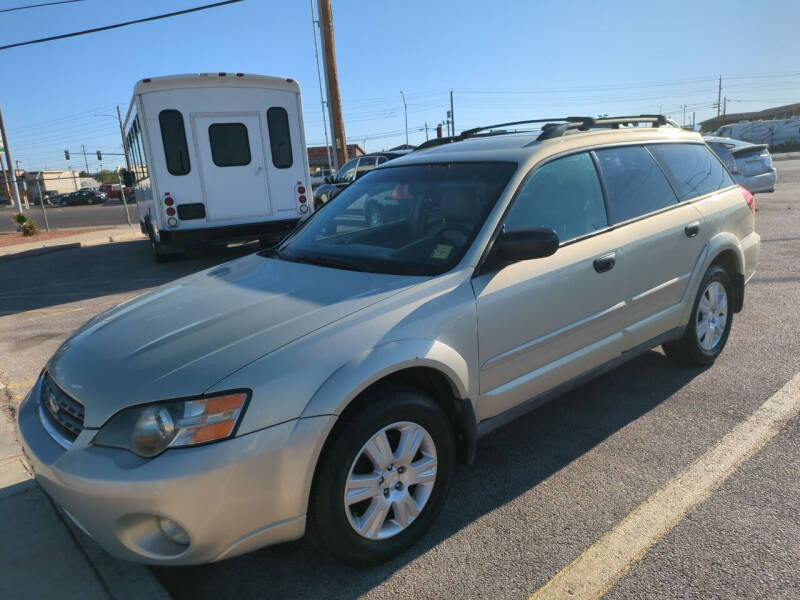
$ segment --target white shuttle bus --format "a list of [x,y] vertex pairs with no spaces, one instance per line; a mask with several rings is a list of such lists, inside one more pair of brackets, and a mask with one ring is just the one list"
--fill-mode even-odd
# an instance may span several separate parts
[[237,73],[215,73],[145,78],[136,83],[125,123],[127,152],[131,171],[126,174],[126,185],[134,184],[141,230],[149,236],[156,260],[185,251],[188,247],[208,242],[248,239],[259,239],[264,243],[275,243],[313,210],[313,205],[303,123],[299,84],[292,79]]

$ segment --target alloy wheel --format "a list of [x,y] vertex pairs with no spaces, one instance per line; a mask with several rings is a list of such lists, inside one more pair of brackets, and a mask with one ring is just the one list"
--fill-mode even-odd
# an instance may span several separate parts
[[358,453],[350,469],[345,487],[344,506],[349,525],[361,536],[371,540],[382,540],[393,536],[405,530],[418,516],[430,498],[437,476],[437,452],[432,437],[426,429],[414,422],[402,421],[386,426],[372,436]]
[[700,347],[707,351],[713,350],[719,343],[724,333],[728,315],[728,301],[725,287],[718,281],[712,281],[705,289],[698,304],[695,329],[698,343]]

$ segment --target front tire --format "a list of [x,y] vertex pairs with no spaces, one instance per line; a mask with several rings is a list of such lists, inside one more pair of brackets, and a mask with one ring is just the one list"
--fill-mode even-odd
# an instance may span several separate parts
[[728,339],[733,317],[733,287],[729,276],[725,269],[718,265],[711,265],[702,279],[693,307],[690,320],[682,337],[678,340],[666,343],[662,347],[668,357],[683,364],[706,365],[713,363],[722,351]]
[[448,492],[455,464],[455,443],[452,429],[442,409],[429,397],[411,388],[387,384],[368,392],[363,404],[336,426],[318,464],[309,502],[309,531],[320,546],[341,561],[359,565],[377,564],[399,554],[418,540],[435,520],[442,508]]

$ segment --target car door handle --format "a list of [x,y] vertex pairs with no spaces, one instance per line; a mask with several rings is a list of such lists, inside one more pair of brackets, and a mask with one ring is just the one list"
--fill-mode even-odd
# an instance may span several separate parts
[[612,252],[595,259],[593,265],[596,272],[601,273],[609,271],[615,266],[616,260],[616,256],[614,252]]
[[700,230],[700,224],[697,220],[685,226],[684,230],[686,237],[692,238],[697,236]]

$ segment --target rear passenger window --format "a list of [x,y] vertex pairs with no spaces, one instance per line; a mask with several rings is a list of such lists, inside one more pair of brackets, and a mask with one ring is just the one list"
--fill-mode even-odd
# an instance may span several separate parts
[[362,175],[371,170],[375,168],[377,163],[377,157],[362,157],[359,162],[357,168],[357,177]]
[[719,160],[705,145],[695,144],[660,144],[648,147],[664,169],[681,201],[696,197],[734,184],[731,177]]
[[170,175],[187,175],[190,171],[190,162],[183,118],[181,113],[176,110],[169,109],[159,112],[159,121],[167,168]]
[[561,243],[605,227],[607,223],[602,191],[593,160],[586,152],[552,161],[535,170],[524,184],[505,222],[506,229],[541,227],[554,229]]
[[220,167],[241,166],[249,164],[251,160],[249,140],[246,126],[241,123],[216,123],[209,126],[209,137],[213,160],[214,164]]
[[609,222],[616,224],[658,210],[677,203],[677,199],[665,176],[648,151],[639,145],[604,149],[596,151],[608,197]]
[[288,168],[292,166],[293,162],[293,157],[291,143],[290,130],[287,111],[281,107],[271,107],[267,112],[268,128],[273,165],[278,168]]

